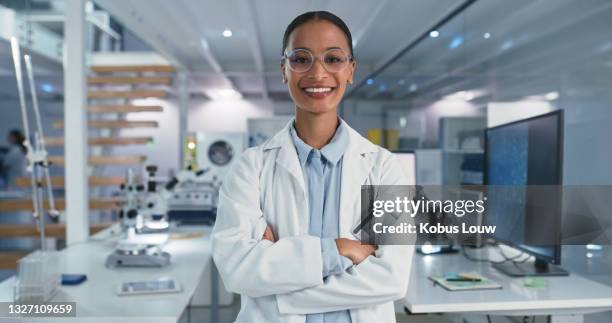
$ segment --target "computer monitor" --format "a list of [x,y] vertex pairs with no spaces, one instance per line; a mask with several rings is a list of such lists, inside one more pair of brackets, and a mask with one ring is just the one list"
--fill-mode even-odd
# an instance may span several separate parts
[[[534,264],[509,261],[493,266],[510,276],[543,275],[563,275],[567,274],[564,270],[551,264],[560,264],[561,242],[561,214],[560,187],[562,180],[563,113],[559,110],[554,112],[486,129],[485,146],[485,182],[488,186],[486,217],[487,224],[497,226],[492,238],[534,256],[536,260]],[[536,244],[532,241],[542,241]]]

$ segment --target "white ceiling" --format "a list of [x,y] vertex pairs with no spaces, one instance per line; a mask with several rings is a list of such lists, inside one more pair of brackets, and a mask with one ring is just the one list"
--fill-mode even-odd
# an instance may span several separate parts
[[[612,79],[612,0],[588,0],[584,1],[566,0],[482,0],[476,2],[442,27],[438,38],[428,37],[375,78],[372,86],[362,86],[356,96],[375,100],[383,98],[407,101],[413,99],[428,101],[437,100],[446,95],[460,91],[480,91],[483,101],[502,100],[513,100],[526,96],[554,91],[560,92],[568,90],[574,93],[610,96]],[[451,45],[456,38],[461,36],[461,44],[453,49]],[[486,33],[491,34],[487,40],[482,36]],[[386,84],[381,90],[380,84]]]
[[[352,96],[366,99],[408,102],[437,100],[449,94],[464,91],[476,91],[484,102],[495,100],[513,100],[523,96],[556,91],[586,96],[612,96],[612,0],[478,0],[442,26],[438,38],[426,37],[385,69],[380,68],[393,57],[428,31],[444,17],[463,4],[465,0],[327,0],[293,1],[283,0],[94,0],[122,24],[175,64],[191,72],[190,92],[203,94],[205,89],[231,85],[247,97],[267,97],[287,99],[287,91],[280,78],[279,63],[282,35],[288,23],[298,14],[313,10],[327,10],[335,13],[347,22],[356,42],[355,53],[358,59],[357,83],[379,70],[371,85],[353,86]],[[456,37],[462,37],[462,42],[454,49],[450,45]],[[234,35],[229,38],[221,36],[225,28],[231,29]],[[10,64],[0,64],[0,72],[12,70]],[[0,43],[0,57],[7,57],[6,47]],[[488,40],[481,37],[486,32],[492,34]],[[59,79],[55,88],[62,87]]]
[[[328,0],[293,1],[281,0],[230,0],[226,1],[206,0],[95,0],[98,4],[129,29],[153,47],[176,63],[208,80],[217,78],[221,85],[227,79],[241,92],[246,95],[286,96],[286,88],[281,82],[279,71],[279,61],[283,32],[292,19],[303,12],[315,10],[328,10],[340,16],[348,25],[356,42],[355,54],[358,59],[357,80],[366,76],[373,70],[384,63],[464,1],[462,0],[384,0],[378,1]],[[228,39],[221,34],[226,28],[231,29],[234,35]]]

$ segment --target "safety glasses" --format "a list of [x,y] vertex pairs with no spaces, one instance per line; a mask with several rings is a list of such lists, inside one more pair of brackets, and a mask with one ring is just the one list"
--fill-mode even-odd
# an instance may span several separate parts
[[317,58],[318,58],[327,72],[332,73],[336,73],[345,69],[354,58],[341,49],[332,49],[328,50],[319,56],[315,56],[312,52],[306,49],[296,49],[286,53],[280,59],[285,62],[292,71],[300,73],[309,71]]

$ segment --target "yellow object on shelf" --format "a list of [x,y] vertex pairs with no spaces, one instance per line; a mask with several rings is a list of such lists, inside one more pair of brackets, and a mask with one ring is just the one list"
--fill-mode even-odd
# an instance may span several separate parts
[[380,128],[372,128],[367,130],[367,139],[371,141],[373,143],[377,145],[382,145],[383,141],[383,136],[382,129]]
[[399,131],[396,129],[371,128],[367,130],[367,139],[373,143],[380,146],[384,147],[390,150],[397,150],[399,146]]
[[390,150],[397,150],[399,146],[399,131],[395,129],[385,129],[384,134],[384,147]]

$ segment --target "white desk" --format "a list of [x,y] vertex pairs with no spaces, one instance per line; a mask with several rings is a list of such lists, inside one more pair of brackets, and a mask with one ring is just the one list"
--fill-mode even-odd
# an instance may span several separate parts
[[[200,231],[205,233],[203,237],[169,241],[163,249],[171,254],[171,265],[161,268],[105,268],[106,257],[114,250],[116,238],[71,245],[60,252],[61,273],[85,273],[88,279],[82,284],[77,286],[62,286],[52,301],[76,302],[78,322],[121,322],[176,323],[189,303],[204,272],[211,263],[210,227],[182,227],[176,230],[189,232]],[[142,295],[136,296],[115,296],[115,286],[121,282],[149,280],[163,276],[167,276],[177,279],[183,287],[183,292],[175,294]],[[11,277],[0,284],[0,301],[12,301],[15,278]],[[42,322],[46,319],[23,319],[21,321],[13,320],[9,322]],[[75,322],[75,318],[67,318],[66,322]],[[95,239],[103,238],[104,234],[96,235]]]
[[[612,288],[592,281],[573,273],[567,277],[543,277],[549,283],[546,288],[540,289],[525,287],[523,278],[511,278],[492,268],[490,264],[469,261],[460,254],[445,255],[415,256],[408,293],[405,299],[405,306],[412,314],[433,313],[447,313],[509,315],[552,315],[553,322],[582,322],[584,314],[612,310]],[[502,285],[503,289],[476,291],[448,291],[439,286],[435,286],[428,278],[430,274],[435,273],[472,271],[474,270]],[[467,250],[473,257],[484,258],[490,255],[492,260],[500,260],[494,246],[479,250]]]

